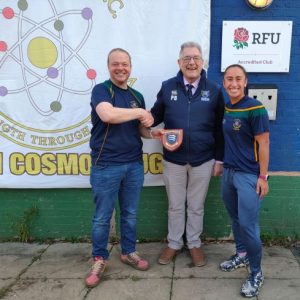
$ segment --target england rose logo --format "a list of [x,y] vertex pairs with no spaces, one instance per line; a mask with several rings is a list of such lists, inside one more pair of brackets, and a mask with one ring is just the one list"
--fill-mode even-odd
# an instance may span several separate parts
[[233,47],[236,47],[236,49],[242,49],[249,46],[247,42],[249,38],[249,34],[247,29],[246,31],[246,29],[241,27],[242,28],[239,28],[235,29],[234,34],[234,43]]

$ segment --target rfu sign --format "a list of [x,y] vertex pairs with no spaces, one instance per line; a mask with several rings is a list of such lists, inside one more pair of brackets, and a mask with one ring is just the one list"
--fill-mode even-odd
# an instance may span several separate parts
[[248,72],[289,72],[292,26],[292,21],[224,21],[223,24],[222,49],[222,56],[221,71],[224,71],[229,64],[239,64],[245,67]]
[[264,32],[262,33],[253,33],[253,39],[252,44],[266,44],[269,42],[271,42],[273,44],[278,44],[280,40],[280,37],[281,33],[268,33]]

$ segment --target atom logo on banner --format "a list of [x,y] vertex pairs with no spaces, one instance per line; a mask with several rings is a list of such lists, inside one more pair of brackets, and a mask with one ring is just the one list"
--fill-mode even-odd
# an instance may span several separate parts
[[[65,78],[67,75],[66,68],[72,59],[76,58],[86,70],[86,75],[90,80],[94,80],[96,76],[95,70],[89,68],[84,60],[78,53],[83,46],[89,35],[91,30],[91,21],[93,13],[90,8],[85,8],[80,11],[70,10],[57,14],[53,1],[48,1],[53,11],[53,16],[38,23],[31,18],[26,17],[25,13],[28,8],[28,4],[26,0],[20,0],[18,2],[19,14],[9,7],[2,8],[2,16],[9,21],[15,18],[18,20],[18,35],[16,41],[10,45],[5,41],[0,41],[0,51],[5,53],[0,62],[0,72],[3,65],[8,62],[8,58],[13,59],[19,66],[19,70],[22,74],[24,86],[17,89],[10,88],[4,85],[0,86],[0,96],[5,96],[10,93],[14,94],[26,91],[27,96],[31,104],[38,113],[46,116],[61,110],[61,99],[64,92],[75,93],[89,93],[93,83],[85,90],[77,90],[76,87],[65,87]],[[79,44],[74,49],[64,41],[64,24],[63,19],[70,14],[77,14],[87,21],[87,29]],[[49,106],[45,108],[41,106],[35,98],[31,90],[36,87],[45,84],[57,89],[57,96],[55,100],[50,101]],[[56,33],[50,30],[48,24],[51,24]],[[29,30],[24,30],[28,25],[31,26]],[[26,62],[25,56],[29,61]]]
[[89,104],[90,94],[96,83],[95,80],[97,76],[95,69],[89,67],[86,59],[93,59],[90,37],[93,23],[93,10],[88,7],[74,9],[68,6],[73,5],[72,1],[63,4],[52,0],[32,1],[20,0],[15,2],[9,0],[0,11],[0,26],[5,29],[0,32],[0,136],[23,147],[39,150],[58,150],[70,148],[85,144],[89,141],[90,108]]

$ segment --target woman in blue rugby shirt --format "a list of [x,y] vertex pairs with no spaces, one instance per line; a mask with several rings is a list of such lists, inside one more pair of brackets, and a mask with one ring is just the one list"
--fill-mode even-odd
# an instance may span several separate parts
[[225,142],[224,165],[222,180],[222,196],[224,203],[232,222],[232,229],[236,244],[236,253],[228,260],[221,263],[220,268],[224,271],[231,271],[241,267],[250,266],[250,275],[246,281],[242,284],[241,290],[241,294],[246,297],[254,297],[258,295],[259,290],[263,283],[264,277],[261,268],[262,247],[260,238],[259,221],[259,212],[262,198],[267,194],[269,189],[268,184],[269,140],[269,122],[267,112],[265,108],[260,102],[245,95],[245,90],[247,83],[247,74],[245,70],[241,65],[230,65],[225,71],[223,85],[231,100],[225,106],[225,110],[223,122],[223,130]]

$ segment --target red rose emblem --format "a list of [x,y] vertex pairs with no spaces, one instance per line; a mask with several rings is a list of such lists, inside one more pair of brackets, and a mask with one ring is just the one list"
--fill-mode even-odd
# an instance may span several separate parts
[[235,29],[234,35],[234,39],[241,42],[245,42],[249,39],[249,35],[248,31],[244,28],[237,28],[239,29]]
[[234,43],[233,47],[236,47],[238,49],[248,47],[248,43],[247,42],[249,38],[249,34],[247,29],[246,31],[246,29],[241,27],[242,28],[239,28],[235,29],[234,34]]

